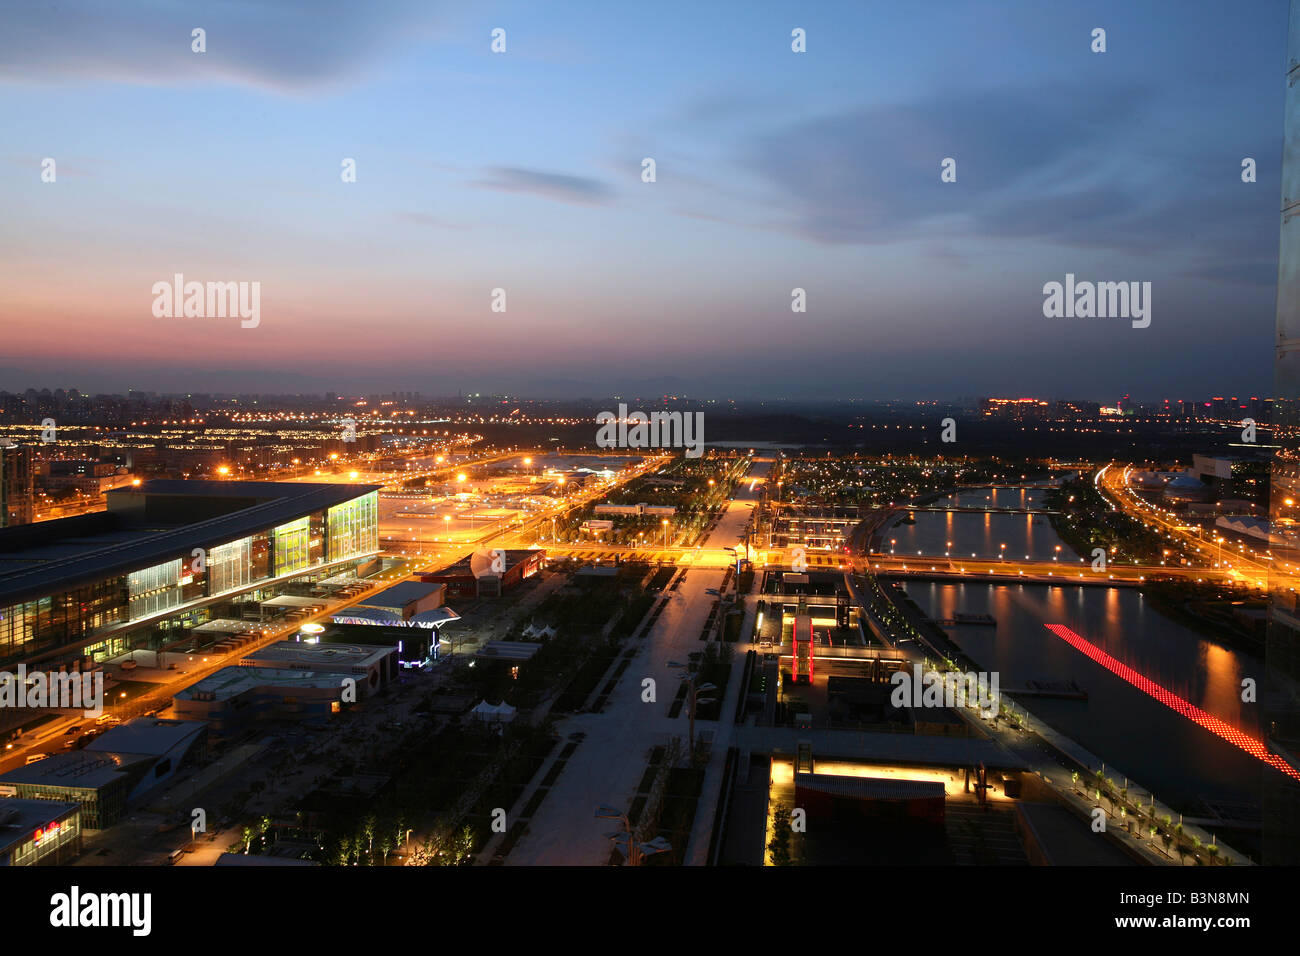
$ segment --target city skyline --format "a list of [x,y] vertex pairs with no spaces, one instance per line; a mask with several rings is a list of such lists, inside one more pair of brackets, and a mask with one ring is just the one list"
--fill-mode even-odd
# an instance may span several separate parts
[[[651,20],[590,5],[543,11],[507,4],[467,13],[396,3],[362,13],[344,5],[193,14],[180,5],[109,16],[88,3],[15,14],[0,82],[0,108],[10,120],[0,198],[9,212],[0,318],[7,328],[0,387],[12,391],[72,380],[85,392],[499,392],[540,398],[675,393],[738,398],[946,400],[965,395],[1173,396],[1204,392],[1267,393],[1273,336],[1286,5],[1269,1],[1226,21],[1215,5],[1097,5],[1085,12],[951,3],[923,22],[903,12],[775,5],[703,11],[671,5]],[[1067,279],[1152,283],[1150,327],[1107,319],[1045,319],[1042,287]],[[179,273],[197,282],[259,282],[262,314],[255,329],[226,318],[156,318],[152,288]],[[941,160],[956,158],[957,182],[940,182]],[[1107,29],[1107,52],[1091,52],[1090,32]],[[1242,158],[1256,159],[1257,181],[1241,182]],[[206,53],[191,52],[192,28],[206,30]],[[807,53],[791,51],[792,29],[806,30]],[[794,288],[806,290],[807,313],[790,311]],[[643,158],[656,159],[656,182],[641,182]],[[356,183],[340,181],[343,160],[356,160]],[[55,159],[58,179],[42,183],[43,159]],[[506,30],[506,52],[490,51],[496,27]],[[496,288],[509,296],[505,313],[490,311]]]

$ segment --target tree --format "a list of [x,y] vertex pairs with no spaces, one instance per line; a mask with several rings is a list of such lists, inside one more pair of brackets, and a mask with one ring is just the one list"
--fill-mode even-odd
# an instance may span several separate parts
[[443,852],[436,860],[437,865],[456,866],[464,864],[472,856],[475,839],[475,833],[471,826],[465,825],[462,829],[446,840]]
[[453,833],[440,823],[429,834],[422,845],[411,854],[408,860],[408,865],[421,866],[455,866],[463,864],[472,857],[476,835],[471,826],[467,825]]
[[790,820],[791,808],[783,803],[777,803],[773,809],[773,838],[768,847],[770,858],[773,865],[780,866],[787,866],[791,865],[790,845],[792,833],[792,828]]
[[373,860],[374,837],[376,830],[376,821],[373,813],[366,815],[362,823],[361,831],[366,841],[367,853]]

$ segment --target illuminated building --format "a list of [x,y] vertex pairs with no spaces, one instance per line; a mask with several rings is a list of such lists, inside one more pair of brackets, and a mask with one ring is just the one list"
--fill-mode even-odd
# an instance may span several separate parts
[[102,829],[118,821],[129,805],[137,804],[174,779],[178,771],[202,753],[207,727],[202,722],[144,717],[128,721],[97,737],[82,750],[53,755],[0,775],[0,793],[32,800],[73,802],[80,806],[80,823],[89,829]]
[[510,588],[541,570],[546,553],[545,549],[503,549],[504,568],[500,571],[476,574],[471,558],[465,558],[436,572],[422,575],[421,581],[444,585],[446,596],[472,598],[497,594]]
[[0,530],[0,668],[21,662],[49,670],[83,670],[136,649],[167,650],[189,642],[191,629],[213,618],[244,618],[243,611],[305,582],[320,582],[374,568],[379,551],[377,485],[156,480],[108,492],[106,511]]
[[79,853],[81,846],[80,804],[73,802],[58,802],[0,797],[0,869],[9,866],[51,865],[69,864]]
[[19,446],[15,447],[0,447],[0,528],[31,523],[34,515],[34,484],[32,451],[30,447]]

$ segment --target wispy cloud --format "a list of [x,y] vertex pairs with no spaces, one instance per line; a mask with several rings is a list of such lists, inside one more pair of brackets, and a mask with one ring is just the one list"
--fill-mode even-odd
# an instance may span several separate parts
[[[23,83],[86,79],[162,85],[199,82],[220,82],[291,91],[324,85],[350,75],[385,50],[432,26],[440,5],[419,0],[394,0],[373,4],[358,4],[342,0],[262,0],[258,2],[200,5],[184,0],[155,0],[135,5],[107,4],[93,0],[63,0],[58,4],[18,4],[6,9],[0,40],[0,82]],[[206,32],[206,53],[193,52],[191,36],[196,27]]]
[[[1240,281],[1262,276],[1275,235],[1260,225],[1269,221],[1276,174],[1262,170],[1258,187],[1241,187],[1234,156],[1207,165],[1203,147],[1192,165],[1183,145],[1162,140],[1168,134],[1151,121],[1148,91],[1119,87],[1090,89],[1086,98],[1067,88],[962,92],[926,101],[862,108],[795,124],[742,142],[737,163],[771,190],[769,205],[780,213],[782,230],[820,242],[876,244],[916,238],[1036,240],[1146,255],[1164,251],[1203,255],[1206,223],[1214,222],[1215,240],[1254,260],[1246,270],[1228,270]],[[940,161],[947,156],[957,160],[957,183],[940,183]],[[1275,155],[1281,143],[1258,143],[1256,155]]]
[[440,217],[417,211],[400,211],[395,215],[399,221],[430,228],[458,229],[467,228],[462,224]]
[[613,191],[609,185],[596,179],[515,167],[494,167],[487,170],[487,177],[470,183],[474,187],[514,193],[531,194],[561,202],[584,205],[606,205],[613,201]]

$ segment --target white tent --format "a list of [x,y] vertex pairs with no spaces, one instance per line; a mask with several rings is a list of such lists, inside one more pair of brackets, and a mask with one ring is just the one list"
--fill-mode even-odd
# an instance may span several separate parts
[[507,723],[513,720],[518,710],[503,701],[499,704],[493,705],[484,700],[470,711],[470,716],[474,719],[489,723]]

